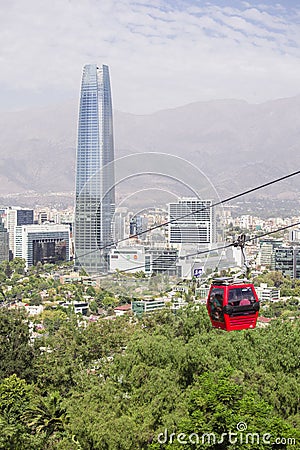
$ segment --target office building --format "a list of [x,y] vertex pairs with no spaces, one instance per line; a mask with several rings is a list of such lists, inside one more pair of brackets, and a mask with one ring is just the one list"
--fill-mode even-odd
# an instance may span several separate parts
[[[119,247],[115,249],[111,249],[110,254],[110,272],[125,271],[129,273],[133,273],[141,271],[145,271],[145,251],[144,247]],[[149,269],[146,273],[150,274],[150,266]]]
[[15,207],[8,207],[5,212],[5,225],[9,234],[9,248],[12,257],[15,256],[15,230],[17,226],[33,224],[34,218],[34,214],[32,209],[23,209]]
[[76,164],[76,196],[74,234],[75,254],[75,266],[84,268],[87,273],[103,273],[109,271],[108,260],[109,247],[112,241],[112,221],[115,205],[114,176],[114,169],[113,165],[114,155],[112,105],[109,71],[108,66],[86,65],[83,70],[80,99],[78,127],[78,134]]
[[298,228],[299,229],[290,230],[289,233],[289,240],[291,241],[295,241],[299,243],[300,241],[300,229]]
[[178,259],[178,252],[176,249],[156,248],[145,248],[142,246],[137,246],[133,247],[119,247],[110,251],[110,272],[120,271],[124,271],[129,273],[133,273],[141,271],[145,272],[146,275],[157,274],[177,275],[177,268],[176,264]]
[[177,249],[159,248],[148,248],[145,259],[145,268],[147,271],[150,266],[150,272],[154,274],[165,274],[171,276],[177,276],[177,271],[178,251]]
[[[283,248],[283,239],[275,239],[271,237],[269,237],[265,238],[259,239],[259,249],[258,258],[257,262],[259,266],[264,267],[265,267],[271,270],[275,270],[275,250],[279,248]],[[280,260],[280,257],[278,253],[278,257]]]
[[42,225],[43,224],[46,222],[48,222],[49,218],[48,220],[48,215],[47,211],[43,211],[45,210],[38,212],[38,224]]
[[68,225],[46,224],[43,225],[24,225],[16,227],[15,231],[16,247],[16,256],[25,259],[27,267],[35,265],[39,262],[43,263],[57,263],[70,260],[70,229]]
[[5,228],[1,218],[0,219],[0,263],[2,263],[4,261],[8,261],[9,259],[9,237],[7,229]]
[[285,247],[283,246],[275,249],[275,257],[274,255],[275,263],[275,270],[282,272],[284,276],[289,276],[292,278],[300,279],[300,247]]
[[113,231],[114,241],[118,241],[123,240],[128,236],[128,233],[126,233],[126,217],[128,212],[128,208],[118,208],[115,213],[114,215],[113,224]]
[[144,240],[146,240],[147,236],[147,233],[145,232],[148,228],[149,227],[148,222],[148,218],[144,216],[138,215],[136,215],[131,218],[130,223],[130,236],[132,236],[137,235],[139,239]]
[[274,259],[274,252],[273,245],[271,244],[266,243],[262,243],[260,247],[259,254],[258,262],[260,266],[266,267],[270,269],[272,268],[272,266]]
[[212,200],[200,200],[196,198],[182,198],[176,203],[170,203],[168,206],[168,211],[169,215],[168,220],[172,221],[168,226],[168,238],[170,244],[210,244],[215,242],[216,238],[216,230],[214,208],[212,208]]

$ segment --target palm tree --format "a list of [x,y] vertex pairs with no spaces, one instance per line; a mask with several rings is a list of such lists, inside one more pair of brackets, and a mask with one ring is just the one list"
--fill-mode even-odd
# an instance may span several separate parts
[[24,414],[24,417],[27,423],[28,427],[32,428],[37,434],[45,433],[47,441],[51,436],[57,432],[61,432],[65,431],[65,426],[68,420],[66,409],[62,403],[62,399],[58,391],[54,391],[44,398],[41,397],[37,403],[32,405]]

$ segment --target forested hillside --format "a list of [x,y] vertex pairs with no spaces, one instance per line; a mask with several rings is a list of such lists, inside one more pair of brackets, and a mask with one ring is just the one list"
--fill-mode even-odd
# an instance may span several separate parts
[[[0,449],[28,450],[62,449],[67,450],[196,449],[248,449],[300,448],[299,424],[300,373],[299,368],[300,323],[276,319],[268,328],[228,333],[212,329],[203,306],[196,310],[193,305],[175,315],[168,311],[138,319],[125,317],[91,323],[86,328],[78,326],[77,317],[70,315],[68,320],[55,321],[55,326],[49,326],[44,336],[30,345],[27,319],[22,311],[0,310],[0,418],[1,424]],[[250,433],[252,440],[246,442],[246,433]]]

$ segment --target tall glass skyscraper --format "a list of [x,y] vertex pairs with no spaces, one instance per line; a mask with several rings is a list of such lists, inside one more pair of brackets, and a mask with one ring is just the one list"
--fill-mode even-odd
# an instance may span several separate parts
[[85,65],[83,70],[80,99],[78,129],[77,155],[76,162],[76,199],[74,232],[75,254],[75,266],[84,268],[87,273],[102,273],[108,271],[107,255],[109,251],[109,247],[102,249],[112,242],[112,221],[115,205],[114,176],[114,152],[112,106],[109,70],[108,66]]

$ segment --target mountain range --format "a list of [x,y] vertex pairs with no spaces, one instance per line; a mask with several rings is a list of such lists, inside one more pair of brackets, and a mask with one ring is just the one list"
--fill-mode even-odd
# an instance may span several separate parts
[[[178,108],[165,110],[146,115],[136,115],[118,111],[114,112],[115,157],[119,158],[132,153],[161,152],[181,157],[197,166],[213,183],[221,197],[230,196],[295,171],[300,167],[300,96],[269,101],[261,104],[252,104],[238,100],[223,100],[192,103]],[[42,108],[23,111],[0,113],[1,152],[0,167],[0,197],[11,196],[41,195],[63,192],[70,196],[74,189],[75,179],[76,132],[78,106],[76,100]],[[259,196],[283,198],[297,198],[300,188],[300,177],[296,176],[287,180],[260,191]],[[162,181],[164,186],[169,183]]]

